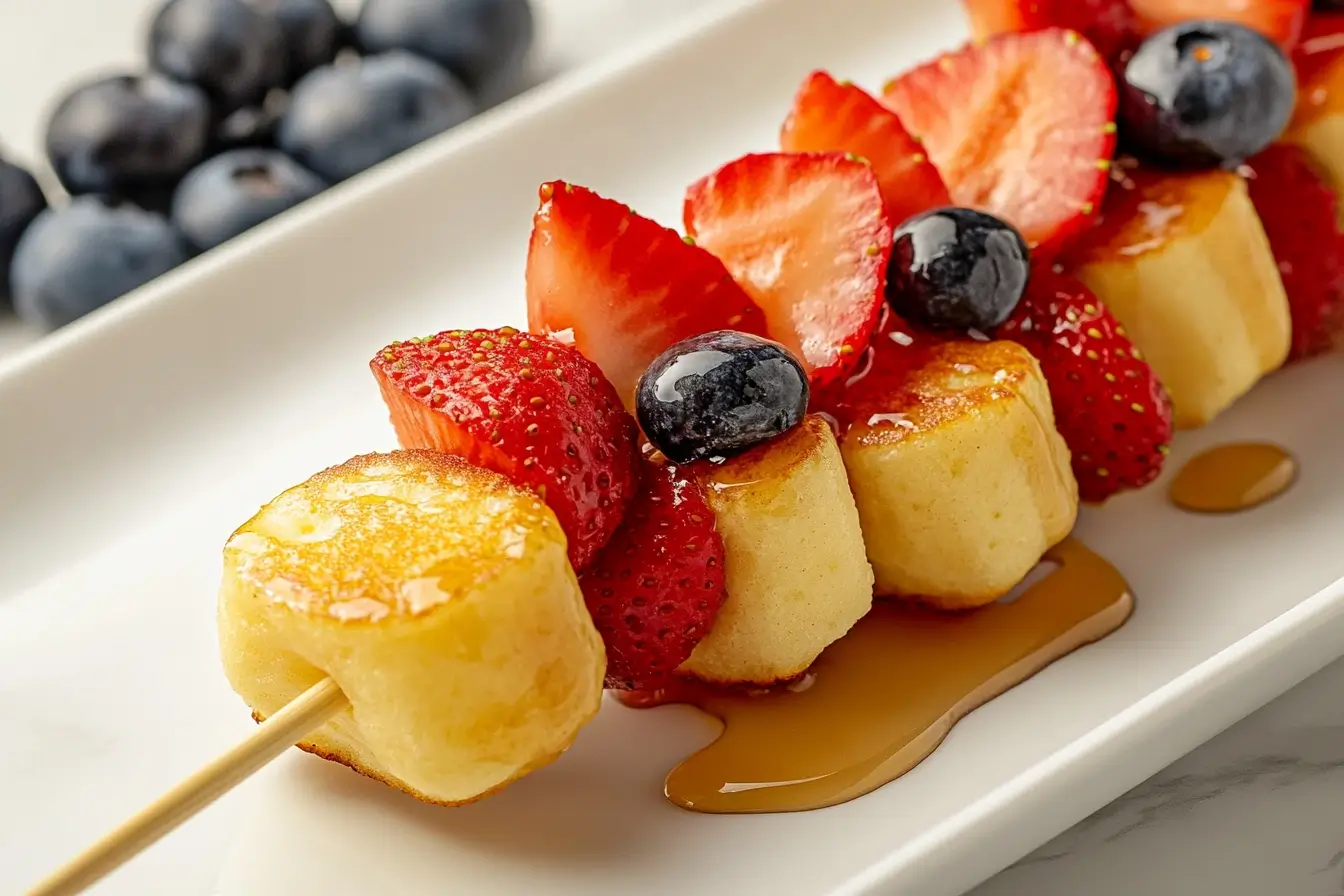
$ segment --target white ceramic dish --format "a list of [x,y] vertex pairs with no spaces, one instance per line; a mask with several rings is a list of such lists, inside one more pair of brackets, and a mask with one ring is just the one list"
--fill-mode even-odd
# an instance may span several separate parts
[[[754,0],[712,10],[676,34],[548,86],[317,200],[47,340],[0,372],[0,891],[27,884],[247,730],[250,724],[216,668],[212,605],[222,539],[261,502],[324,465],[394,443],[364,361],[387,340],[440,328],[522,321],[522,268],[536,184],[556,176],[589,185],[670,223],[677,221],[683,185],[739,153],[770,147],[796,84],[809,69],[822,66],[870,85],[963,36],[959,9],[945,0]],[[1277,375],[1210,429],[1179,437],[1171,466],[1205,445],[1236,438],[1272,438],[1296,452],[1304,469],[1296,489],[1252,514],[1196,518],[1166,506],[1160,485],[1084,514],[1078,534],[1128,574],[1140,601],[1137,613],[1121,632],[1064,660],[963,721],[932,758],[898,782],[842,807],[794,815],[717,817],[681,812],[660,797],[661,776],[676,759],[713,736],[714,724],[681,707],[638,713],[610,705],[562,761],[485,803],[459,810],[431,809],[309,756],[287,756],[217,811],[242,814],[218,893],[239,896],[321,893],[587,893],[956,894],[972,886],[1344,652],[1344,557],[1338,547],[1344,471],[1334,460],[1344,429],[1338,410],[1344,362],[1336,356]]]

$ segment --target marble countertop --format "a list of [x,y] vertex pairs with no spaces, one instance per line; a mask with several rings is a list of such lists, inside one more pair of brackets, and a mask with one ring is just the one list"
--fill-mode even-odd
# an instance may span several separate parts
[[[1344,896],[1344,659],[1230,729],[973,891],[973,896],[1191,896]],[[0,82],[12,86],[0,94],[0,135],[19,156],[33,158],[39,113],[61,80],[87,68],[89,46],[106,46],[103,64],[133,59],[137,24],[152,0],[8,0],[0,12]],[[544,11],[544,65],[547,73],[569,68],[714,0],[678,0],[677,4],[633,0],[537,0]],[[225,853],[237,812],[228,801],[162,845],[160,854],[134,873],[111,880],[99,893],[160,893],[167,879],[176,894],[207,893]],[[12,321],[0,318],[0,359],[33,340]],[[59,44],[29,39],[45,25],[68,36],[70,21],[82,35]],[[71,15],[70,5],[79,6],[88,16]]]
[[1344,896],[1344,660],[1337,662],[1123,796],[972,892],[977,896]]

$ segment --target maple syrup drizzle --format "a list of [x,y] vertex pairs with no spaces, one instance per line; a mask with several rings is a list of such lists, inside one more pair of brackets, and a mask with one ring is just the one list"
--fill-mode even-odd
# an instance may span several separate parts
[[1126,581],[1108,562],[1070,538],[1046,553],[1045,560],[1059,566],[1012,602],[999,602],[972,612],[947,613],[882,600],[845,636],[827,649],[802,680],[755,696],[691,684],[658,693],[621,695],[627,705],[643,707],[688,702],[724,722],[724,730],[715,742],[681,762],[666,778],[665,794],[676,806],[707,813],[753,813],[809,810],[839,804],[870,792],[906,773],[931,754],[958,720],[1070,652],[1116,631],[1130,616],[1134,602]]
[[1225,513],[1245,510],[1261,505],[1286,491],[1297,478],[1297,463],[1291,454],[1278,446],[1267,443],[1235,443],[1212,448],[1188,460],[1170,484],[1169,497],[1173,504],[1187,510],[1204,513]]

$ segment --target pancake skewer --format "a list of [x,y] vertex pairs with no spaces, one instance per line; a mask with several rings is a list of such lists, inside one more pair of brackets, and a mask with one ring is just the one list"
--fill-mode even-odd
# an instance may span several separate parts
[[533,492],[456,457],[425,450],[359,456],[316,475],[276,497],[234,533],[225,546],[217,619],[224,673],[260,724],[250,736],[178,785],[28,892],[28,896],[75,896],[120,867],[293,746],[340,763],[428,803],[455,806],[477,800],[552,762],[599,710],[605,669],[604,649],[567,556],[566,539],[553,513]]

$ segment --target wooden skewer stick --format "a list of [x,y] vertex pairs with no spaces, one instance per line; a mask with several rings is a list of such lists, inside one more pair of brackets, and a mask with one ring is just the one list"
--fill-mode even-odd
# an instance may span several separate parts
[[28,896],[76,896],[121,866],[265,766],[348,705],[347,698],[332,679],[324,678],[263,722],[248,738],[192,775],[142,811],[132,817],[29,892]]

